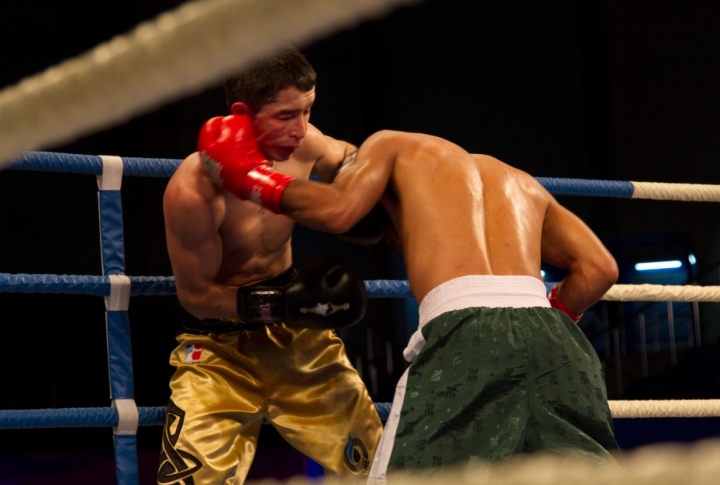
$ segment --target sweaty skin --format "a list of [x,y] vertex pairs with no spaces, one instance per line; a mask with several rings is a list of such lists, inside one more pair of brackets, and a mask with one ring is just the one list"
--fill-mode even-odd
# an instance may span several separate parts
[[[277,215],[251,202],[242,200],[214,186],[196,151],[184,160],[168,183],[163,202],[168,250],[176,283],[178,298],[183,307],[197,318],[236,319],[236,289],[274,276],[291,266],[291,238],[294,221],[283,215]],[[301,92],[293,87],[279,92],[276,100],[263,106],[259,113],[251,113],[261,152],[272,162],[275,170],[303,179],[313,174],[325,181],[329,180],[343,158],[356,148],[350,144],[325,136],[308,122],[316,91]],[[250,112],[244,104],[236,102],[232,107],[233,113]]]
[[540,279],[541,260],[570,271],[558,290],[558,296],[572,312],[579,314],[594,304],[617,279],[617,264],[592,231],[578,218],[559,204],[533,177],[490,156],[469,154],[455,144],[430,135],[389,131],[382,131],[372,136],[360,147],[355,164],[341,171],[331,186],[293,180],[283,195],[283,211],[297,221],[316,229],[338,233],[345,232],[358,221],[380,200],[388,210],[403,249],[410,286],[419,303],[430,290],[451,279],[468,275],[525,275]]

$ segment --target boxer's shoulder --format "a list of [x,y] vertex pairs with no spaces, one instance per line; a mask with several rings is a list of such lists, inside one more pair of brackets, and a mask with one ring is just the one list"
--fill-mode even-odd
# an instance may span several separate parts
[[209,205],[214,206],[223,202],[221,191],[213,183],[197,152],[195,152],[182,161],[169,181],[164,194],[163,205],[166,212],[176,209],[183,212],[189,208]]

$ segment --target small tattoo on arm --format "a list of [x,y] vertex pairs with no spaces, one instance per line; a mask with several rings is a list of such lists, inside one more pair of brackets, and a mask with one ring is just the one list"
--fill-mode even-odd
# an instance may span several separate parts
[[337,171],[338,174],[344,170],[354,165],[358,150],[354,150],[354,151],[350,153],[346,156],[345,157],[341,163]]

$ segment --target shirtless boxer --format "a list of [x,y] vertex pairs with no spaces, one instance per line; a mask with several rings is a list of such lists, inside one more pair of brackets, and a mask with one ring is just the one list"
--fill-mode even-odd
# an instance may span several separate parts
[[[184,159],[165,189],[164,204],[167,244],[180,303],[187,312],[170,362],[176,369],[170,383],[171,395],[163,437],[158,479],[159,484],[239,484],[244,481],[253,459],[263,418],[268,420],[290,444],[322,465],[327,474],[366,475],[383,427],[365,386],[347,358],[342,341],[329,329],[300,328],[315,325],[306,321],[265,325],[277,317],[254,314],[247,301],[270,288],[277,292],[326,274],[347,274],[331,260],[313,264],[298,281],[292,264],[291,239],[294,221],[237,198],[214,185],[198,152]],[[343,159],[356,149],[351,144],[328,137],[308,122],[315,95],[315,72],[298,50],[289,49],[259,62],[239,76],[224,83],[231,112],[244,114],[264,156],[277,172],[305,180],[312,174],[328,182]],[[330,281],[330,291],[346,291],[343,281]],[[326,327],[350,324],[339,311],[339,321]]]
[[[426,474],[445,466],[477,460],[499,460],[514,454],[538,451],[569,452],[612,462],[610,451],[617,450],[601,366],[597,354],[575,323],[616,281],[618,269],[613,258],[586,224],[560,205],[534,178],[489,156],[471,155],[446,140],[423,134],[384,131],[371,136],[359,149],[355,162],[349,159],[331,186],[290,179],[262,179],[252,174],[260,168],[247,157],[221,157],[220,166],[248,172],[238,196],[271,193],[282,201],[278,209],[302,224],[324,231],[344,232],[381,200],[388,211],[404,253],[410,286],[420,305],[420,324],[403,355],[412,363],[398,384],[392,412],[370,472],[370,483],[384,483],[388,470],[415,470]],[[547,295],[540,273],[541,259],[569,271],[568,276]],[[268,206],[267,198],[254,199]]]

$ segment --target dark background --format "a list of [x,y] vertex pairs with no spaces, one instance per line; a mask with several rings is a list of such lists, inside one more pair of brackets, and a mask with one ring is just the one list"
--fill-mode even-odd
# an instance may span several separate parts
[[[458,143],[470,152],[491,154],[536,176],[713,184],[720,183],[720,3],[715,1],[519,0],[430,0],[300,47],[318,72],[317,99],[310,121],[326,134],[358,144],[370,133],[384,128],[431,133]],[[102,299],[82,296],[1,294],[4,364],[0,409],[107,406],[109,401]],[[101,274],[94,176],[12,172],[0,172],[0,273]],[[89,49],[182,2],[165,0],[46,1],[0,2],[0,87],[8,86]],[[720,244],[717,204],[560,197],[560,201],[581,217],[607,244],[624,269],[620,282],[631,282],[626,267],[640,255],[662,258],[696,254],[698,262],[688,281],[717,285]],[[197,131],[206,118],[226,113],[223,92],[218,85],[120,125],[63,146],[44,147],[57,152],[182,159],[194,150]],[[112,472],[110,429],[0,431],[0,483],[33,483],[29,477],[55,472],[54,483],[82,468],[96,478]],[[715,348],[720,331],[718,305],[700,304],[703,347],[680,349],[680,363],[672,367],[663,355],[656,359],[651,380],[638,379],[628,356],[622,389],[608,382],[610,397],[654,398],[719,397],[720,355]],[[364,324],[342,332],[351,361],[357,365],[376,402],[388,402],[403,367],[401,353],[413,325],[413,301],[375,299]],[[167,363],[177,327],[169,297],[134,297],[130,305],[137,405],[165,406],[171,369]],[[123,189],[127,275],[168,276],[171,272],[165,247],[161,200],[167,179],[124,178]],[[339,242],[333,237],[297,227],[293,243],[297,265],[324,254],[340,255],[358,268],[365,279],[404,279],[402,257],[381,247],[361,248]],[[139,429],[142,480],[152,480],[159,446],[159,428]],[[668,420],[666,434],[648,436],[647,441],[690,440],[715,433],[716,422],[697,424],[697,434]],[[264,432],[253,477],[264,476],[263,462],[284,451],[282,441],[270,430]],[[628,448],[641,443],[634,429],[618,427],[618,437]],[[609,305],[611,325],[622,325],[622,307]],[[303,472],[294,456],[295,467],[289,473]]]

